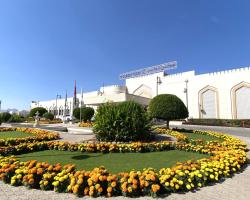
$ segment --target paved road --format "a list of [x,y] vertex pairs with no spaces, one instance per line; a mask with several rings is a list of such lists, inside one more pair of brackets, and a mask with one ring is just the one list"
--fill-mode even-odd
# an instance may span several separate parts
[[180,128],[190,129],[203,130],[209,130],[224,133],[226,133],[230,135],[237,136],[246,137],[250,138],[250,128],[246,128],[230,127],[211,126],[191,125],[181,125],[179,126],[171,126],[171,128],[177,127]]

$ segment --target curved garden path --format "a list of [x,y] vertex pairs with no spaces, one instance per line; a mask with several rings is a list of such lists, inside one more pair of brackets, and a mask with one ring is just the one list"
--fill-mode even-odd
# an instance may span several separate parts
[[[249,199],[250,195],[250,168],[249,166],[241,173],[237,174],[232,178],[227,178],[224,182],[202,188],[198,191],[194,192],[190,192],[183,194],[172,194],[161,199],[174,200],[228,200],[245,200]],[[54,200],[87,199],[94,199],[87,197],[80,198],[80,199],[72,194],[59,194],[52,191],[29,190],[22,186],[20,187],[13,187],[9,185],[0,182],[0,199],[3,200]],[[224,128],[222,132],[227,132],[241,139],[247,143],[248,147],[250,147],[250,129],[247,130],[241,129],[242,135],[243,131],[249,132],[244,135],[249,137],[243,137],[233,133],[236,130],[229,128]],[[112,200],[116,200],[129,199],[124,197],[113,197]],[[154,198],[148,197],[141,197],[135,199],[152,199]],[[210,130],[219,131],[218,128],[209,127]],[[248,158],[250,158],[250,152],[248,152]],[[108,199],[102,197],[96,199]],[[226,130],[230,129],[231,131]],[[198,129],[200,128],[194,127]]]

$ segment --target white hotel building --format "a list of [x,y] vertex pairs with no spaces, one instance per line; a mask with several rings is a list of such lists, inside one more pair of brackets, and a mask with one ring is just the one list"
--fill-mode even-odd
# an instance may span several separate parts
[[[83,98],[81,98],[81,94],[77,94],[77,106],[81,105],[81,99],[83,99],[82,104],[96,108],[101,104],[109,101],[114,102],[120,102],[128,100],[133,100],[147,106],[151,98],[159,94],[174,94],[180,98],[185,103],[188,108],[190,118],[209,118],[232,119],[250,119],[250,67],[245,67],[229,70],[204,74],[195,74],[195,71],[191,71],[174,74],[166,74],[162,72],[126,79],[125,86],[111,86],[101,87],[99,91],[83,93]],[[72,115],[73,109],[73,97],[67,99],[67,104],[65,107],[65,99],[61,99],[35,102],[31,103],[31,109],[38,106],[45,107],[50,112],[57,113],[57,117],[61,118],[65,115]]]

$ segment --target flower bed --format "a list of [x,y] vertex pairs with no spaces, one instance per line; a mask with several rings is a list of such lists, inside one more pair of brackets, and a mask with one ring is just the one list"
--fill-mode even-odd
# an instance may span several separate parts
[[94,123],[90,122],[80,122],[79,125],[79,127],[93,127]]
[[0,148],[5,146],[16,145],[24,143],[36,142],[43,141],[54,140],[59,138],[59,134],[52,132],[44,130],[37,129],[31,128],[16,128],[13,127],[9,128],[0,128],[0,135],[1,133],[1,132],[12,131],[24,132],[25,133],[31,134],[31,136],[30,137],[20,138],[16,138],[0,139]]
[[183,192],[195,189],[231,176],[242,168],[247,163],[246,150],[246,145],[240,140],[230,136],[208,131],[196,132],[194,133],[212,135],[219,138],[223,136],[224,142],[212,141],[195,143],[190,141],[180,133],[163,129],[156,129],[157,131],[165,134],[169,134],[178,138],[178,142],[140,143],[116,144],[109,143],[91,144],[73,144],[61,142],[42,142],[22,144],[11,147],[2,147],[1,154],[10,154],[20,153],[24,151],[29,151],[47,149],[52,149],[76,151],[101,152],[138,152],[167,150],[171,148],[187,151],[193,151],[213,155],[209,158],[206,158],[195,161],[189,161],[182,163],[178,163],[171,168],[163,168],[158,171],[151,169],[145,169],[141,171],[122,172],[118,174],[112,174],[102,167],[93,169],[92,171],[76,170],[74,165],[67,165],[63,167],[59,164],[55,165],[51,165],[45,162],[29,161],[25,162],[21,162],[12,156],[0,158],[0,179],[6,183],[16,186],[23,185],[29,188],[39,188],[43,190],[53,190],[57,192],[67,192],[82,196],[86,195],[95,197],[100,196],[113,196],[120,195],[132,197],[147,195],[155,197],[164,194],[174,192]]

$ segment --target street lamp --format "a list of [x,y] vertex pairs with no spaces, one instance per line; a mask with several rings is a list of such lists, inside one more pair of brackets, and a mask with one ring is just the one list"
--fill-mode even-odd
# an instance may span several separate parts
[[157,76],[156,89],[156,97],[158,94],[158,87],[162,82],[160,78],[160,77]]
[[188,110],[188,80],[185,80],[186,87],[184,88],[184,92],[186,95],[186,105]]
[[57,94],[56,97],[56,113],[55,111],[56,119],[58,114],[57,105],[57,101],[58,97],[60,100],[62,98],[61,95]]

